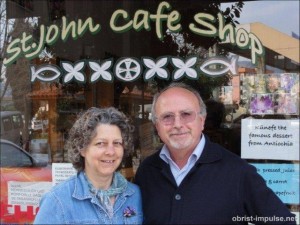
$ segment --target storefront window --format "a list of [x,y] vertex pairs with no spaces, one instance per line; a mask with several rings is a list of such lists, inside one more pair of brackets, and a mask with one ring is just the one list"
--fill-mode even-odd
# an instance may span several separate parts
[[[259,8],[259,4],[276,5],[282,2],[254,1],[229,2],[225,1],[103,1],[89,0],[85,1],[69,0],[8,0],[0,2],[1,18],[1,206],[1,223],[31,223],[36,215],[41,194],[49,190],[52,185],[65,179],[67,175],[59,180],[53,168],[66,168],[68,176],[73,173],[64,146],[69,130],[80,113],[91,107],[103,107],[114,106],[131,118],[135,127],[135,152],[122,162],[122,170],[127,179],[132,180],[139,163],[151,154],[159,150],[162,144],[151,121],[151,106],[154,94],[171,82],[185,82],[198,90],[207,105],[207,115],[204,133],[213,140],[256,166],[258,171],[279,170],[273,177],[266,172],[260,174],[267,180],[285,181],[271,187],[291,210],[299,216],[299,134],[299,91],[299,19],[286,16],[283,20],[278,12],[271,15],[269,20],[279,18],[283,26],[292,23],[293,35],[264,23],[257,16],[257,24],[252,21],[239,22],[245,18],[254,16],[246,10],[248,5]],[[28,182],[32,182],[32,193],[40,193],[33,196],[29,194]],[[16,179],[11,168],[21,171]],[[283,196],[282,191],[294,193],[289,197]],[[42,174],[36,171],[42,167]]]

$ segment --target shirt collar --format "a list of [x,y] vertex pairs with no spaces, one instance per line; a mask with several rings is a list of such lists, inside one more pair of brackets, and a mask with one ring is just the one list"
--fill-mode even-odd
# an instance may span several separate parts
[[[203,151],[205,144],[205,137],[203,134],[199,142],[193,152],[189,158],[192,157],[196,157],[196,162],[199,159]],[[168,165],[170,160],[173,161],[171,158],[169,151],[166,145],[164,144],[159,155],[161,159],[165,161]]]

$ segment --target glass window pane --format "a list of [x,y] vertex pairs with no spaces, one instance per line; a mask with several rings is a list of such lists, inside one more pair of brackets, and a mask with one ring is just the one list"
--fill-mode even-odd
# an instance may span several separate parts
[[1,143],[1,167],[31,167],[33,164],[31,158],[19,149],[16,147],[12,145],[4,143]]

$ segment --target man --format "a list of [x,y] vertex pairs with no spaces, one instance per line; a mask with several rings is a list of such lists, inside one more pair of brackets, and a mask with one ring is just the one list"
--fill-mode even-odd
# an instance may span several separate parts
[[[138,169],[135,181],[141,187],[145,224],[233,224],[264,223],[263,219],[270,224],[285,224],[282,220],[294,221],[294,217],[276,195],[267,187],[263,178],[257,174],[256,169],[241,158],[209,140],[203,133],[206,115],[206,107],[199,94],[188,86],[175,82],[154,96],[152,111],[153,122],[160,137],[164,144],[161,150],[146,158]],[[288,222],[294,225],[295,222]]]

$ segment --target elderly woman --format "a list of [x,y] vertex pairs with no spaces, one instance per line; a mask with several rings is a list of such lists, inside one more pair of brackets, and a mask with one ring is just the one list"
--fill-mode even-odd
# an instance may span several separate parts
[[49,192],[44,195],[41,201],[40,208],[34,222],[36,224],[141,224],[143,219],[141,204],[141,195],[138,186],[129,182],[117,171],[120,166],[124,155],[132,150],[133,146],[132,137],[133,129],[125,115],[114,108],[110,107],[101,109],[95,108],[91,108],[82,114],[72,127],[69,133],[69,137],[66,143],[66,149],[68,149],[69,157],[74,167],[78,171],[77,175],[57,185]]

